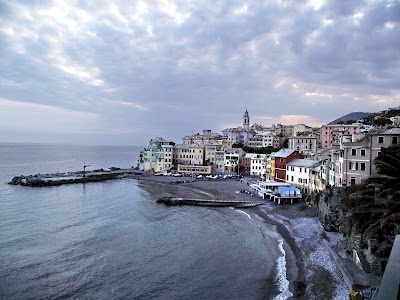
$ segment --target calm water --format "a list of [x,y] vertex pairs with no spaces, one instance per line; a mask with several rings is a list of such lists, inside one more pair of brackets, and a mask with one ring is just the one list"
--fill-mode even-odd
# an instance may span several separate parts
[[134,180],[128,179],[104,182],[43,188],[31,188],[4,184],[14,176],[41,173],[63,172],[81,170],[84,162],[91,165],[90,169],[112,167],[128,167],[137,165],[139,147],[97,147],[46,145],[22,145],[0,144],[0,299],[60,299],[64,298],[95,299],[273,299],[276,295],[276,278],[278,257],[280,253],[274,232],[261,232],[259,226],[244,213],[228,208],[176,207],[170,208],[154,203],[157,198],[166,194],[164,188],[157,186],[141,186]]

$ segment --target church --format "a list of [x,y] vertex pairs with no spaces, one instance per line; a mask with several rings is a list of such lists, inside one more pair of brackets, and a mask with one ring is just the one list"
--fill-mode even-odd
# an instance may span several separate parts
[[274,128],[268,128],[264,126],[255,123],[250,127],[250,116],[246,108],[245,114],[244,112],[243,117],[243,125],[235,128],[229,128],[222,130],[222,135],[226,136],[227,140],[233,144],[243,144],[243,146],[248,146],[249,142],[249,139],[257,135],[271,133],[271,131],[275,131]]

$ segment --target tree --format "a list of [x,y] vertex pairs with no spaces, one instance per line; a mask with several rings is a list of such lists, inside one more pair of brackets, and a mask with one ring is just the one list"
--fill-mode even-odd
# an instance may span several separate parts
[[244,145],[241,143],[234,143],[232,146],[232,148],[243,148]]
[[381,118],[380,118],[376,120],[374,120],[374,124],[379,125],[383,125],[390,124],[388,125],[392,124],[392,121],[390,119],[383,117]]
[[[374,161],[377,170],[377,174],[370,176],[362,184],[351,187],[346,191],[346,195],[341,202],[341,206],[347,213],[348,222],[356,227],[358,231],[363,233],[364,240],[371,238],[375,239],[379,242],[385,242],[388,240],[392,243],[396,233],[400,232],[400,145],[380,149],[381,153]],[[389,255],[385,251],[384,255]]]

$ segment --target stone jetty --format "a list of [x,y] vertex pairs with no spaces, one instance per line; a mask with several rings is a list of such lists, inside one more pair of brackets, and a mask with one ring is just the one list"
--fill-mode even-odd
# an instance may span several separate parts
[[157,203],[161,203],[170,206],[184,205],[205,206],[216,206],[223,207],[223,206],[239,208],[244,208],[253,207],[265,204],[265,202],[249,201],[239,201],[219,200],[197,199],[180,198],[174,197],[163,197],[159,199],[158,198]]
[[55,186],[67,184],[72,184],[94,182],[116,179],[122,178],[136,173],[139,175],[141,175],[132,169],[127,169],[111,168],[111,170],[100,170],[81,172],[83,171],[75,172],[64,173],[42,174],[30,175],[26,176],[22,175],[20,176],[16,176],[7,184],[15,185],[19,185],[33,187],[40,187]]

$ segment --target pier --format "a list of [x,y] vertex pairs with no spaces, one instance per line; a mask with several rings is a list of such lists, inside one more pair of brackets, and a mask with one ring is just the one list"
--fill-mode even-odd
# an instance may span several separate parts
[[169,206],[185,205],[202,206],[226,207],[244,208],[253,207],[265,204],[265,202],[249,201],[240,201],[218,200],[196,199],[183,198],[171,197],[164,197],[157,200],[157,203],[162,203]]
[[8,184],[14,185],[18,185],[32,187],[40,187],[57,186],[67,184],[71,184],[84,183],[104,181],[108,180],[119,179],[135,173],[133,169],[123,169],[113,168],[108,171],[101,169],[102,170],[91,171],[62,173],[44,174],[40,174],[24,176],[24,175],[19,176],[15,176]]

